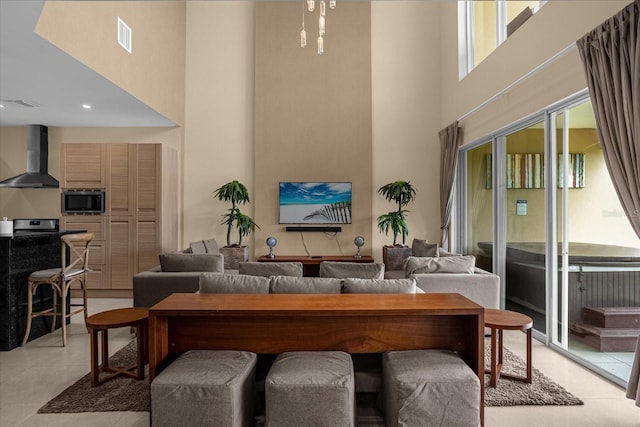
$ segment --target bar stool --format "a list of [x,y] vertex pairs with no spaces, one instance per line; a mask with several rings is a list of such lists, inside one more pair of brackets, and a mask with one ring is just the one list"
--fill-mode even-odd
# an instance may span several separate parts
[[[28,306],[26,330],[21,346],[27,343],[29,336],[33,317],[52,316],[51,333],[55,331],[56,317],[61,315],[62,343],[66,347],[66,318],[84,311],[85,324],[87,319],[87,304],[86,281],[87,272],[91,271],[88,266],[89,248],[94,237],[93,233],[76,233],[61,236],[62,245],[61,252],[61,268],[55,268],[36,271],[30,274],[28,280]],[[36,312],[33,311],[33,297],[40,285],[51,285],[53,292],[53,304],[51,308]],[[79,283],[83,296],[83,304],[69,304],[70,307],[81,307],[67,314],[67,296],[73,283]],[[70,259],[66,259],[67,249],[69,247]],[[60,310],[58,310],[58,296],[60,296]]]

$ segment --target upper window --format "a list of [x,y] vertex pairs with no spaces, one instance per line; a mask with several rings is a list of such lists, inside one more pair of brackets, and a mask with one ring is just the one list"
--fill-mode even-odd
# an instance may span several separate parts
[[508,0],[485,0],[481,1],[459,0],[458,6],[459,52],[459,75],[461,79],[488,56],[499,45],[542,6],[548,0],[532,0],[528,1]]

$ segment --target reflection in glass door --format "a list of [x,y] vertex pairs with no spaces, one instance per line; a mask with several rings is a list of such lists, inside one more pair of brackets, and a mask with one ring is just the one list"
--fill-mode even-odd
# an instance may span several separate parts
[[545,253],[546,245],[545,216],[545,141],[544,122],[540,121],[506,135],[498,141],[504,140],[505,148],[504,160],[505,164],[504,184],[505,190],[504,201],[505,263],[504,283],[506,308],[528,315],[534,320],[534,329],[542,333],[546,333],[546,304]]
[[470,150],[466,154],[466,173],[467,179],[466,194],[466,246],[464,250],[464,254],[475,255],[477,266],[488,271],[493,271],[492,263],[493,217],[492,152],[493,143],[490,141]]
[[640,313],[640,243],[623,212],[604,161],[590,101],[583,101],[551,113],[551,140],[557,155],[556,233],[557,237],[557,280],[552,284],[553,306],[552,320],[553,332],[549,338],[553,344],[567,351],[598,372],[618,383],[625,383],[629,377],[638,328],[632,316],[620,316],[619,313]]

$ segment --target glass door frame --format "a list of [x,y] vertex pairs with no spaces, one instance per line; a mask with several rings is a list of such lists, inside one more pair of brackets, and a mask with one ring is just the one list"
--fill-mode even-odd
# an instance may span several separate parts
[[[566,110],[589,99],[588,89],[584,89],[568,97],[495,131],[490,134],[464,145],[460,148],[455,192],[456,198],[453,223],[457,231],[455,235],[455,248],[465,248],[467,244],[467,163],[467,151],[488,143],[492,143],[492,185],[494,190],[492,194],[493,212],[493,252],[492,256],[493,272],[500,277],[500,307],[505,308],[506,284],[506,179],[506,136],[510,134],[544,121],[545,173],[545,182],[550,183],[557,183],[557,162],[555,125],[554,121],[558,114],[565,112],[564,132],[568,132]],[[534,329],[533,336],[548,346],[552,345],[567,355],[566,345],[567,339],[561,341],[557,340],[558,300],[558,250],[557,185],[546,185],[545,192],[545,223],[546,241],[545,268],[546,334]],[[563,224],[566,224],[566,196],[563,200]],[[568,250],[563,246],[563,264],[568,263]],[[566,317],[567,307],[565,299],[563,312]],[[568,139],[566,134],[562,141],[568,145]],[[568,275],[567,268],[563,268],[563,275]],[[564,237],[562,245],[567,244]],[[568,283],[565,277],[562,283]],[[563,227],[564,234],[568,227]]]

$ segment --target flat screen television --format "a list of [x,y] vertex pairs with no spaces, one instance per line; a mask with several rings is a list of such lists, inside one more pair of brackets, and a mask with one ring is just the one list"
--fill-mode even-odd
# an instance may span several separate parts
[[279,224],[351,224],[352,220],[352,182],[280,182],[279,187]]

